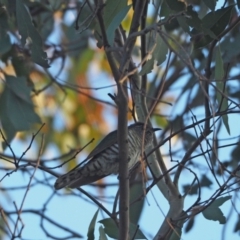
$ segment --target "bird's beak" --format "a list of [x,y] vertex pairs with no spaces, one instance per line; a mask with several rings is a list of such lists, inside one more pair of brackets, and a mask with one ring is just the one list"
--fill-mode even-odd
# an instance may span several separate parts
[[153,128],[154,133],[156,131],[163,130],[160,128]]

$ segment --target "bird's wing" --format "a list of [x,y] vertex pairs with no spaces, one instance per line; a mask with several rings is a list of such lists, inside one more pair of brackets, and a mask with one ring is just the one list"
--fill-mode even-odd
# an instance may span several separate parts
[[72,188],[77,187],[91,183],[96,181],[110,174],[92,175],[85,176],[81,174],[82,167],[83,168],[90,163],[93,158],[117,142],[117,130],[115,130],[107,135],[92,151],[85,160],[84,162],[87,161],[86,165],[84,165],[84,166],[79,168],[79,166],[76,167],[69,172],[63,175],[58,178],[54,185],[55,189],[60,189],[64,187],[70,187]]
[[87,158],[87,159],[91,159],[93,157],[97,155],[103,151],[107,148],[111,146],[117,142],[117,130],[114,131],[110,133],[105,137],[103,139],[90,153]]

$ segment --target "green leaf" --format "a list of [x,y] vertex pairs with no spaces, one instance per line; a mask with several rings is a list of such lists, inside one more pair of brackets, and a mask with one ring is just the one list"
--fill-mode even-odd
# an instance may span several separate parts
[[237,0],[237,4],[239,10],[240,8],[240,0]]
[[156,47],[153,53],[154,58],[157,62],[157,66],[158,66],[163,63],[166,59],[166,58],[168,51],[168,47],[164,41],[158,33],[156,40]]
[[103,227],[101,225],[99,228],[99,240],[108,240]]
[[195,218],[190,218],[188,222],[187,223],[185,230],[186,234],[187,233],[191,230],[194,225],[195,221]]
[[210,206],[202,212],[203,215],[206,219],[215,221],[219,221],[220,224],[225,224],[226,222],[226,218],[223,214],[220,208]]
[[[238,32],[236,36],[235,35],[233,39],[231,35],[227,37],[221,42],[221,47],[223,53],[224,51],[224,62],[231,62],[233,57],[234,57],[240,54],[239,41],[240,43],[240,33]],[[239,94],[238,96],[240,96]]]
[[119,235],[119,230],[115,223],[114,222],[111,218],[108,218],[101,220],[98,222],[104,225],[104,231],[109,237],[113,238],[118,239]]
[[38,115],[34,111],[34,106],[31,99],[30,94],[30,89],[27,85],[27,80],[23,77],[17,77],[5,75],[6,83],[5,87],[0,98],[0,116],[2,123],[2,125],[8,140],[12,140],[17,131],[22,131],[29,130],[33,123],[40,123],[41,121]]
[[185,32],[190,33],[190,29],[188,23],[187,25],[186,18],[181,16],[177,18],[177,20],[179,24]]
[[213,12],[215,10],[216,2],[216,0],[203,0],[203,1],[207,7],[211,9]]
[[27,9],[23,3],[22,0],[18,0],[17,2],[16,0],[16,14],[19,32],[21,36],[21,41],[22,45],[26,45],[28,39],[29,44],[30,42],[30,46],[32,53],[32,58],[34,62],[45,68],[48,68],[49,66],[46,53],[43,50],[43,46],[41,37],[36,29],[33,25],[32,22],[31,17]]
[[215,200],[211,205],[212,207],[212,205],[215,206],[219,207],[220,206],[224,203],[232,198],[232,196],[228,196],[224,197],[220,197]]
[[132,5],[128,5],[128,6],[123,7],[114,17],[111,22],[108,28],[107,29],[107,36],[109,44],[112,46],[114,41],[115,31],[118,27],[127,14],[130,9]]
[[[5,91],[4,90],[0,97],[0,118],[3,130],[4,130],[6,136],[5,136],[9,144],[14,137],[17,132],[17,131],[14,126],[12,122],[10,120],[9,122],[8,112],[6,110],[5,104],[7,101],[7,97],[8,93]],[[3,144],[3,148],[5,149],[6,148],[6,144]]]
[[[229,124],[228,119],[228,115],[226,114],[222,116],[222,119],[225,127],[229,135],[231,135]],[[223,103],[227,101],[223,101],[222,107],[225,108],[227,108],[227,105]]]
[[219,221],[220,224],[225,224],[226,222],[226,218],[223,214],[220,208],[218,207],[220,206],[225,202],[230,199],[231,199],[231,196],[226,196],[228,197],[221,197],[217,199],[208,207],[202,212],[203,215],[206,219],[215,221]]
[[147,61],[146,62],[143,66],[140,72],[139,73],[140,75],[144,75],[150,73],[152,71],[154,63],[154,59],[153,57]]
[[194,10],[193,9],[193,5],[192,7],[191,5],[187,7],[187,11],[186,13],[188,17],[186,19],[187,24],[191,27],[195,28],[197,31],[201,32],[202,30],[202,22],[200,18],[198,17],[198,13]]
[[121,10],[127,6],[127,0],[121,0],[117,1],[107,0],[106,3],[104,10],[104,14],[103,18],[104,18],[105,27],[108,28],[108,27],[111,23],[115,17]]
[[166,4],[168,5],[170,9],[176,12],[185,11],[186,7],[186,5],[183,1],[175,0],[165,0]]
[[11,44],[10,38],[8,34],[7,33],[2,31],[2,29],[0,29],[0,54],[4,54],[10,50],[12,45]]
[[240,216],[239,216],[235,226],[234,228],[234,232],[240,232]]
[[[109,237],[117,239],[119,238],[119,230],[114,221],[110,218],[108,218],[98,221],[104,225],[104,231]],[[135,239],[147,239],[143,234],[139,228],[138,227],[138,226],[132,223],[130,223],[129,230],[129,238],[132,239],[134,235],[135,237]],[[136,232],[137,230],[137,234]]]
[[96,221],[98,215],[99,209],[98,209],[94,215],[92,219],[88,228],[88,232],[87,237],[88,235],[88,240],[93,240],[95,239],[94,234],[95,227]]
[[215,61],[216,59],[215,72],[215,79],[218,81],[222,81],[224,77],[224,66],[221,54],[221,50],[219,45],[216,49],[216,57]]
[[[222,60],[220,47],[219,45],[216,49],[216,59],[215,72],[216,86],[220,91],[225,93],[226,95],[226,92],[224,92],[224,85],[223,81],[224,77],[224,67],[223,60]],[[228,101],[221,93],[216,90],[216,96],[219,104],[221,104],[219,111],[221,110],[225,111],[228,107]],[[226,114],[222,116],[222,119],[225,127],[229,135],[230,135],[230,129],[228,121],[228,115]]]
[[183,143],[186,148],[188,148],[196,141],[196,137],[190,133],[186,132],[185,131],[184,136]]
[[[183,185],[184,192],[188,192],[188,195],[193,195],[198,193],[199,191],[199,186],[197,183],[191,186],[190,184]],[[200,187],[208,187],[208,188],[213,184],[211,180],[204,175],[200,181]]]
[[[221,34],[228,24],[230,19],[232,10],[234,7],[233,5],[216,11],[213,11],[207,14],[202,20],[202,31],[203,31],[197,41],[195,41],[194,46],[195,48],[199,48],[205,46],[210,43],[213,39],[215,39]],[[197,35],[200,34],[199,29],[195,29],[194,28],[193,33],[195,32]]]
[[[144,187],[145,182],[142,179],[142,174],[137,174],[137,176],[135,179],[137,182],[132,185],[131,184],[130,193],[130,202],[136,201],[140,196],[144,195]],[[131,206],[129,210],[130,222],[134,224],[138,224],[144,205],[145,198],[141,198],[140,200],[136,202]]]
[[160,10],[160,15],[161,19],[163,17],[169,17],[169,15],[174,13],[175,12],[171,10],[167,4],[165,0],[163,1],[162,2]]
[[205,175],[203,175],[200,183],[202,187],[209,187],[214,183]]
[[208,29],[212,29],[214,27],[221,27],[218,29],[222,29],[218,32],[215,32],[216,35],[220,34],[225,28],[227,25],[229,21],[231,14],[231,12],[234,6],[229,6],[225,8],[224,8],[214,11],[213,11],[209,13],[202,19],[202,23],[204,27]]

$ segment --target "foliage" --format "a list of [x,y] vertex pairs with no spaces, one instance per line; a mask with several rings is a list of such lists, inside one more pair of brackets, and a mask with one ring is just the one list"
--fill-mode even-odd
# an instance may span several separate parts
[[[78,0],[55,1],[51,0],[34,1],[26,0],[0,1],[0,112],[2,147],[0,154],[1,194],[1,239],[34,239],[38,233],[40,238],[65,239],[86,237],[90,239],[127,238],[128,232],[131,239],[178,239],[194,235],[200,228],[200,215],[205,223],[214,222],[217,229],[216,234],[222,232],[222,239],[233,238],[240,234],[239,205],[240,151],[239,141],[240,135],[238,124],[239,118],[240,87],[239,82],[240,0],[217,1],[213,0],[157,0],[153,1],[139,0],[100,1]],[[130,194],[123,186],[129,180],[120,180],[120,190],[118,195],[118,182],[116,178],[108,177],[86,187],[56,192],[53,187],[57,176],[77,166],[85,157],[107,133],[116,128],[120,130],[120,139],[125,140],[126,123],[137,120],[162,128],[152,147],[145,155],[145,160],[134,174],[130,175]],[[150,226],[148,214],[153,208],[156,215],[150,219],[157,227]],[[35,218],[38,222],[36,232],[29,231]],[[11,199],[14,204],[6,204],[4,199]],[[147,206],[147,199],[152,197],[151,204]],[[31,215],[30,222],[25,215]]]

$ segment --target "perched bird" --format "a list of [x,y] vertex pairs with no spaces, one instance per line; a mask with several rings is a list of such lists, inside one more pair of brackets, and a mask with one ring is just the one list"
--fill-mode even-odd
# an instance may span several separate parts
[[[56,190],[66,187],[74,188],[94,182],[111,174],[117,174],[119,171],[119,149],[117,141],[117,129],[107,135],[96,147],[89,155],[87,158],[88,162],[84,165],[76,168],[65,174],[59,177],[56,181],[54,186]],[[153,137],[154,131],[161,130],[158,128],[152,128],[148,126],[144,130],[144,123],[140,122],[133,124],[128,127],[128,151],[129,157],[128,168],[129,172],[135,165],[139,160],[141,154],[143,133],[145,132],[144,145],[145,149],[150,146],[153,142]]]

